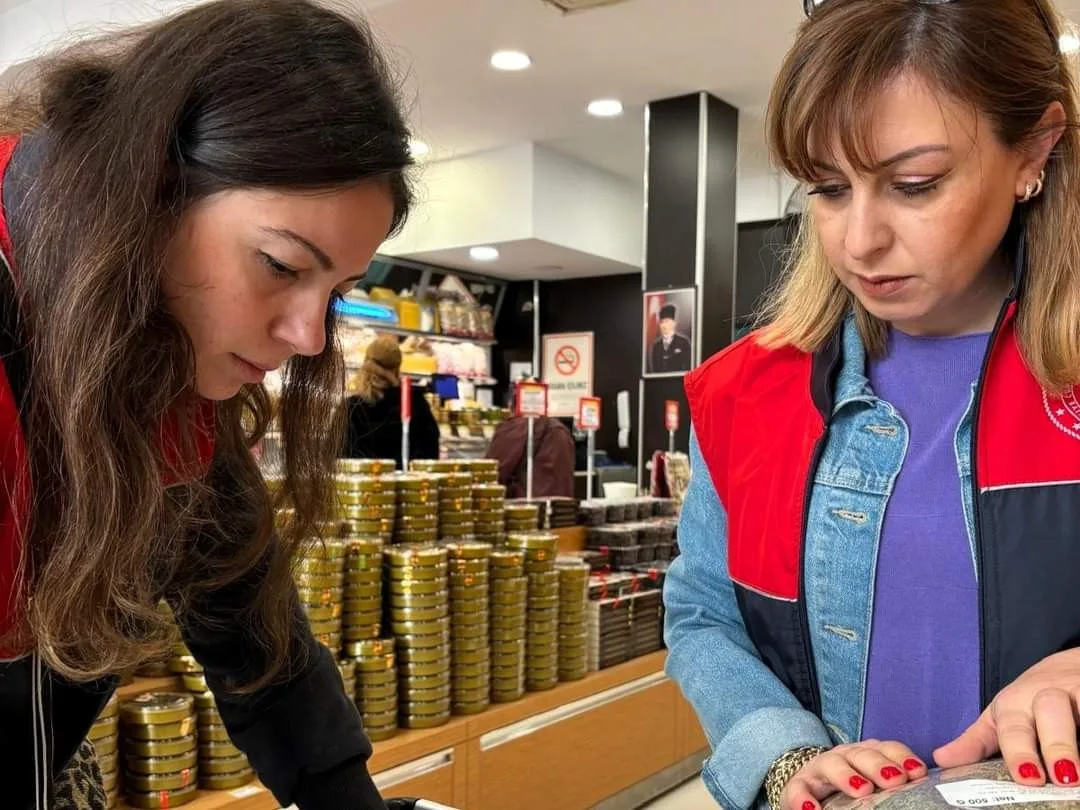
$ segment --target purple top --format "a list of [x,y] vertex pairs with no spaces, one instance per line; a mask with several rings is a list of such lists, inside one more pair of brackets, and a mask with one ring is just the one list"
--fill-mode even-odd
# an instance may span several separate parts
[[955,448],[955,432],[969,405],[972,385],[977,379],[989,336],[984,334],[948,338],[918,338],[891,329],[887,357],[869,364],[869,379],[875,394],[895,407],[909,429],[906,457],[887,505],[879,545],[862,735],[864,739],[899,740],[930,764],[933,749],[952,740],[980,715],[980,634],[977,583],[967,529]]

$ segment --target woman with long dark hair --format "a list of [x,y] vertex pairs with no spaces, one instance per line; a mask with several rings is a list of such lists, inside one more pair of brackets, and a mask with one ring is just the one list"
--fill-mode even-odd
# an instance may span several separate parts
[[[344,374],[330,304],[362,275],[378,245],[403,222],[410,204],[408,133],[387,68],[363,24],[304,0],[219,0],[116,38],[76,47],[48,60],[0,115],[0,256],[3,372],[0,376],[0,474],[6,494],[0,527],[0,759],[5,765],[5,807],[48,807],[55,777],[73,762],[87,759],[79,744],[123,673],[168,651],[171,629],[156,604],[168,599],[187,645],[201,662],[230,734],[281,803],[307,810],[382,807],[365,765],[372,750],[330,655],[312,636],[291,581],[291,561],[298,546],[316,536],[342,434],[334,413]],[[285,482],[272,500],[250,452],[272,418],[262,376],[280,366],[285,374],[279,414],[285,449]],[[286,502],[295,518],[275,532],[274,509]]]

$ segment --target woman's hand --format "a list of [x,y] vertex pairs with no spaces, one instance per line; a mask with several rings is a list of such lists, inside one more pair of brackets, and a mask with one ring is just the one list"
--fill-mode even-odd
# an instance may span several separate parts
[[1080,761],[1078,757],[1076,713],[1080,704],[1080,650],[1069,650],[1048,657],[1029,669],[1014,682],[1001,691],[980,718],[958,738],[935,752],[936,763],[942,767],[954,767],[976,763],[991,757],[1000,752],[1014,780],[1027,785],[1044,785],[1048,775],[1054,784],[1076,786],[1080,781]]
[[790,779],[783,793],[783,810],[818,810],[821,801],[838,792],[857,798],[868,796],[878,789],[894,788],[927,775],[927,766],[902,743],[868,740],[855,744],[838,746],[819,755],[809,762]]

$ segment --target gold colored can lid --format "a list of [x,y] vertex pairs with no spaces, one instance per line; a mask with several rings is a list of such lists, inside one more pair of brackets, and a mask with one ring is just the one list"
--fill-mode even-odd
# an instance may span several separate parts
[[126,802],[132,807],[141,810],[148,808],[154,810],[161,808],[176,808],[193,802],[197,795],[196,785],[192,784],[186,787],[147,793],[143,792],[128,792],[125,797]]
[[244,754],[239,755],[210,759],[206,758],[200,760],[199,767],[200,773],[204,775],[223,775],[233,773],[250,767],[250,763]]
[[170,659],[169,664],[170,671],[177,674],[197,674],[203,672],[203,666],[192,656],[178,656]]
[[490,544],[482,542],[470,541],[464,541],[460,542],[451,542],[442,544],[443,547],[447,549],[449,557],[453,560],[482,560],[487,561],[491,557],[494,550]]
[[128,753],[125,759],[126,768],[133,774],[167,774],[176,773],[195,766],[197,759],[197,751],[193,749],[186,753],[178,755],[157,757],[141,757]]
[[199,731],[199,739],[201,743],[210,742],[232,742],[225,727],[219,724],[211,724],[209,725],[200,726]]
[[196,727],[196,718],[192,715],[185,718],[179,722],[163,724],[129,725],[125,726],[125,738],[135,740],[167,740],[186,736],[192,733]]
[[117,734],[118,728],[118,721],[116,717],[96,721],[91,727],[86,737],[92,741],[100,740]]
[[431,544],[407,544],[398,546],[392,546],[384,549],[384,559],[393,567],[416,567],[435,566],[446,562],[448,557],[447,550]]
[[216,700],[212,692],[207,692],[193,695],[194,706],[201,713],[207,711],[216,711]]
[[201,785],[204,789],[218,791],[235,789],[248,784],[255,780],[255,772],[250,767],[233,773],[219,774],[204,773],[200,778]]
[[148,758],[159,758],[183,755],[197,750],[198,744],[195,734],[190,734],[186,736],[169,740],[148,741],[136,740],[126,740],[125,745],[126,753]]
[[202,693],[208,691],[208,687],[205,678],[203,674],[182,675],[182,682],[187,690],[194,693]]
[[244,753],[230,741],[218,741],[204,740],[199,743],[199,756],[201,760],[210,759],[216,759],[241,756]]
[[391,639],[376,639],[354,642],[346,645],[345,653],[347,657],[353,659],[382,658],[395,652],[395,640]]
[[175,693],[143,693],[120,705],[120,716],[125,723],[136,724],[161,724],[178,722],[191,715],[194,709],[194,701],[190,695]]

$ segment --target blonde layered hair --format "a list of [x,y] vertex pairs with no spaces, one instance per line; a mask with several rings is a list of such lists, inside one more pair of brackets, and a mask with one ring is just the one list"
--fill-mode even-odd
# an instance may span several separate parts
[[[1027,269],[1023,278],[1017,327],[1021,350],[1031,372],[1047,390],[1061,391],[1080,383],[1080,141],[1074,124],[1078,119],[1077,91],[1071,68],[1057,46],[1061,26],[1053,9],[1045,0],[967,0],[931,6],[908,0],[830,0],[803,25],[776,78],[769,103],[766,133],[775,162],[805,184],[820,180],[813,164],[824,156],[810,152],[813,144],[829,144],[837,133],[841,151],[858,171],[870,171],[875,161],[870,136],[870,118],[875,96],[890,79],[910,70],[943,94],[970,104],[991,122],[996,137],[1009,148],[1023,149],[1044,134],[1038,124],[1050,103],[1062,103],[1068,124],[1047,162],[1044,192],[1016,214],[1025,218]],[[829,263],[814,224],[812,210],[802,220],[786,276],[762,314],[767,325],[756,338],[766,347],[793,346],[809,353],[821,348],[851,310],[870,356],[880,356],[885,350],[886,324],[869,314],[839,281]]]

